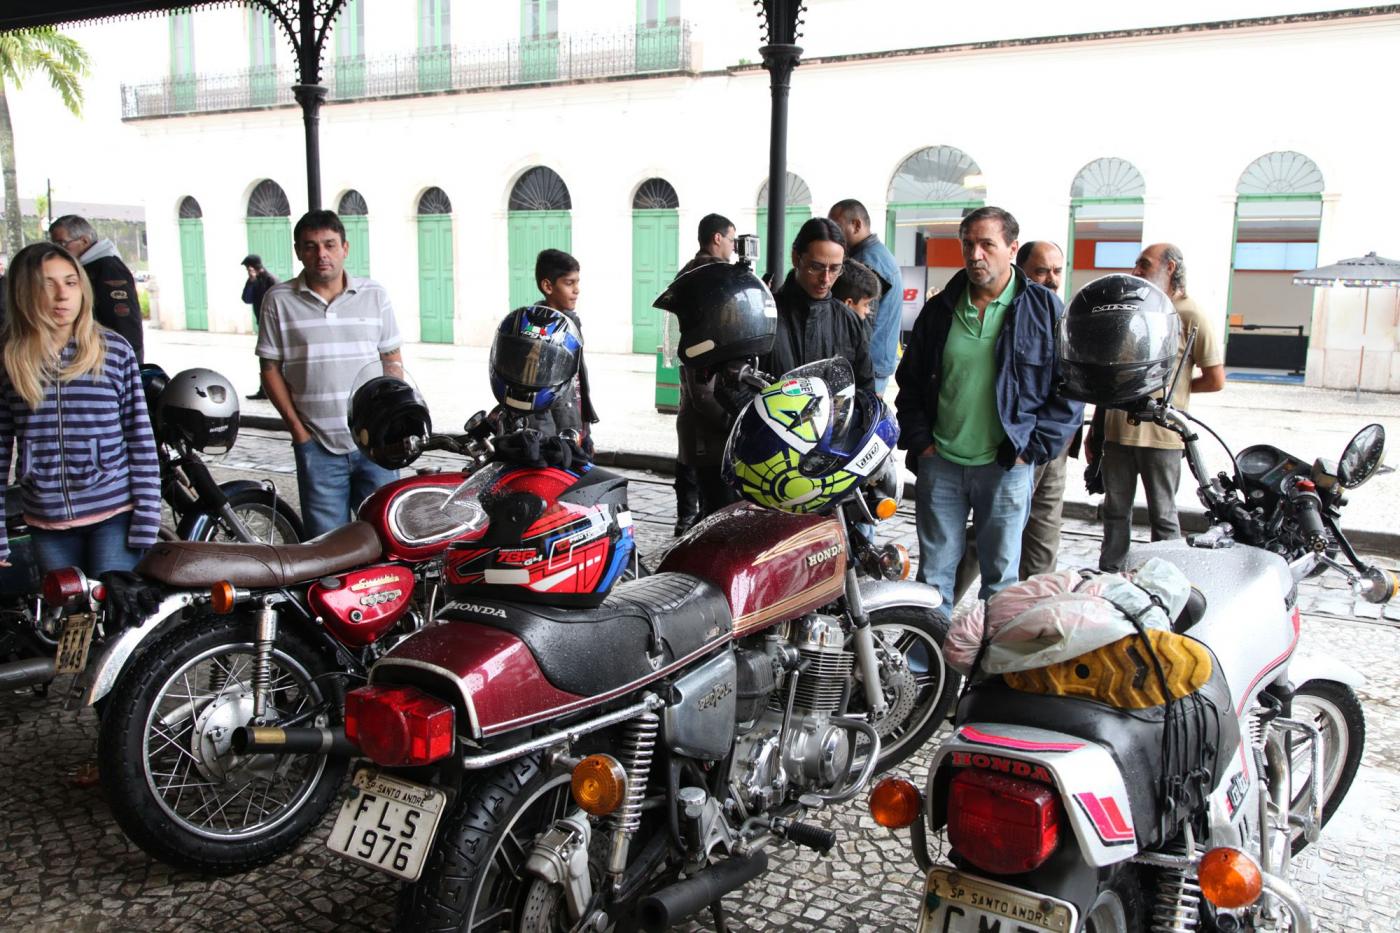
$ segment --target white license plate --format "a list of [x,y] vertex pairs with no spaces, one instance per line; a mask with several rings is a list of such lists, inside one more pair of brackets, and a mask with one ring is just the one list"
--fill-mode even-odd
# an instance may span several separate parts
[[935,867],[928,874],[918,933],[1073,933],[1077,928],[1077,908],[1071,903],[958,872],[954,869]]
[[56,651],[55,673],[60,674],[70,674],[79,673],[84,670],[95,626],[95,616],[91,613],[85,612],[73,614],[67,617]]
[[410,882],[419,878],[446,801],[445,793],[436,789],[385,776],[371,769],[360,769],[355,773],[350,794],[343,804],[327,841],[328,847],[338,854]]

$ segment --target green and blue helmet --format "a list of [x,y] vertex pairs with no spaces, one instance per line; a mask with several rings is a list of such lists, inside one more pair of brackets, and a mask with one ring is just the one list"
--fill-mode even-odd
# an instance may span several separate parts
[[761,506],[802,514],[830,510],[869,477],[878,475],[898,442],[898,426],[882,401],[870,390],[856,390],[851,364],[841,357],[800,366],[767,387],[741,412],[732,428],[724,454],[723,477],[744,498]]

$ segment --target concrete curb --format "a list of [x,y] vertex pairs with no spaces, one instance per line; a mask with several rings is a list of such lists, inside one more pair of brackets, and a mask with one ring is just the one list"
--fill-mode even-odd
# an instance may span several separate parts
[[[674,476],[676,459],[661,455],[630,451],[610,451],[600,450],[595,453],[594,461],[601,466],[646,470],[665,476]],[[1378,554],[1400,554],[1400,533],[1383,532],[1345,528],[1347,538],[1359,552]],[[1099,521],[1099,507],[1097,503],[1065,499],[1063,508],[1064,516],[1093,523]],[[286,431],[285,422],[278,416],[246,415],[241,420],[242,426],[263,430]],[[1184,532],[1201,532],[1208,527],[1204,512],[1196,509],[1181,509],[1179,513],[1180,524]],[[1133,517],[1134,525],[1148,526],[1148,517],[1145,507],[1135,507]],[[904,500],[913,503],[913,485],[906,486]]]

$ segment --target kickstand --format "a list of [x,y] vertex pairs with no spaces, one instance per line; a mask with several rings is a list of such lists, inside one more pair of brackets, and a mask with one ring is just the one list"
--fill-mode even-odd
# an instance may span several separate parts
[[709,905],[714,920],[715,928],[715,933],[729,933],[729,929],[726,917],[726,913],[721,900],[716,900]]

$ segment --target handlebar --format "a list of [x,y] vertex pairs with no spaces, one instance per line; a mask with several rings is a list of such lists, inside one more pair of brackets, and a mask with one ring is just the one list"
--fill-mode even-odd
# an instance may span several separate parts
[[1290,495],[1290,500],[1299,529],[1305,537],[1309,548],[1318,553],[1325,551],[1329,542],[1322,518],[1320,498],[1316,492],[1310,489],[1295,488]]

